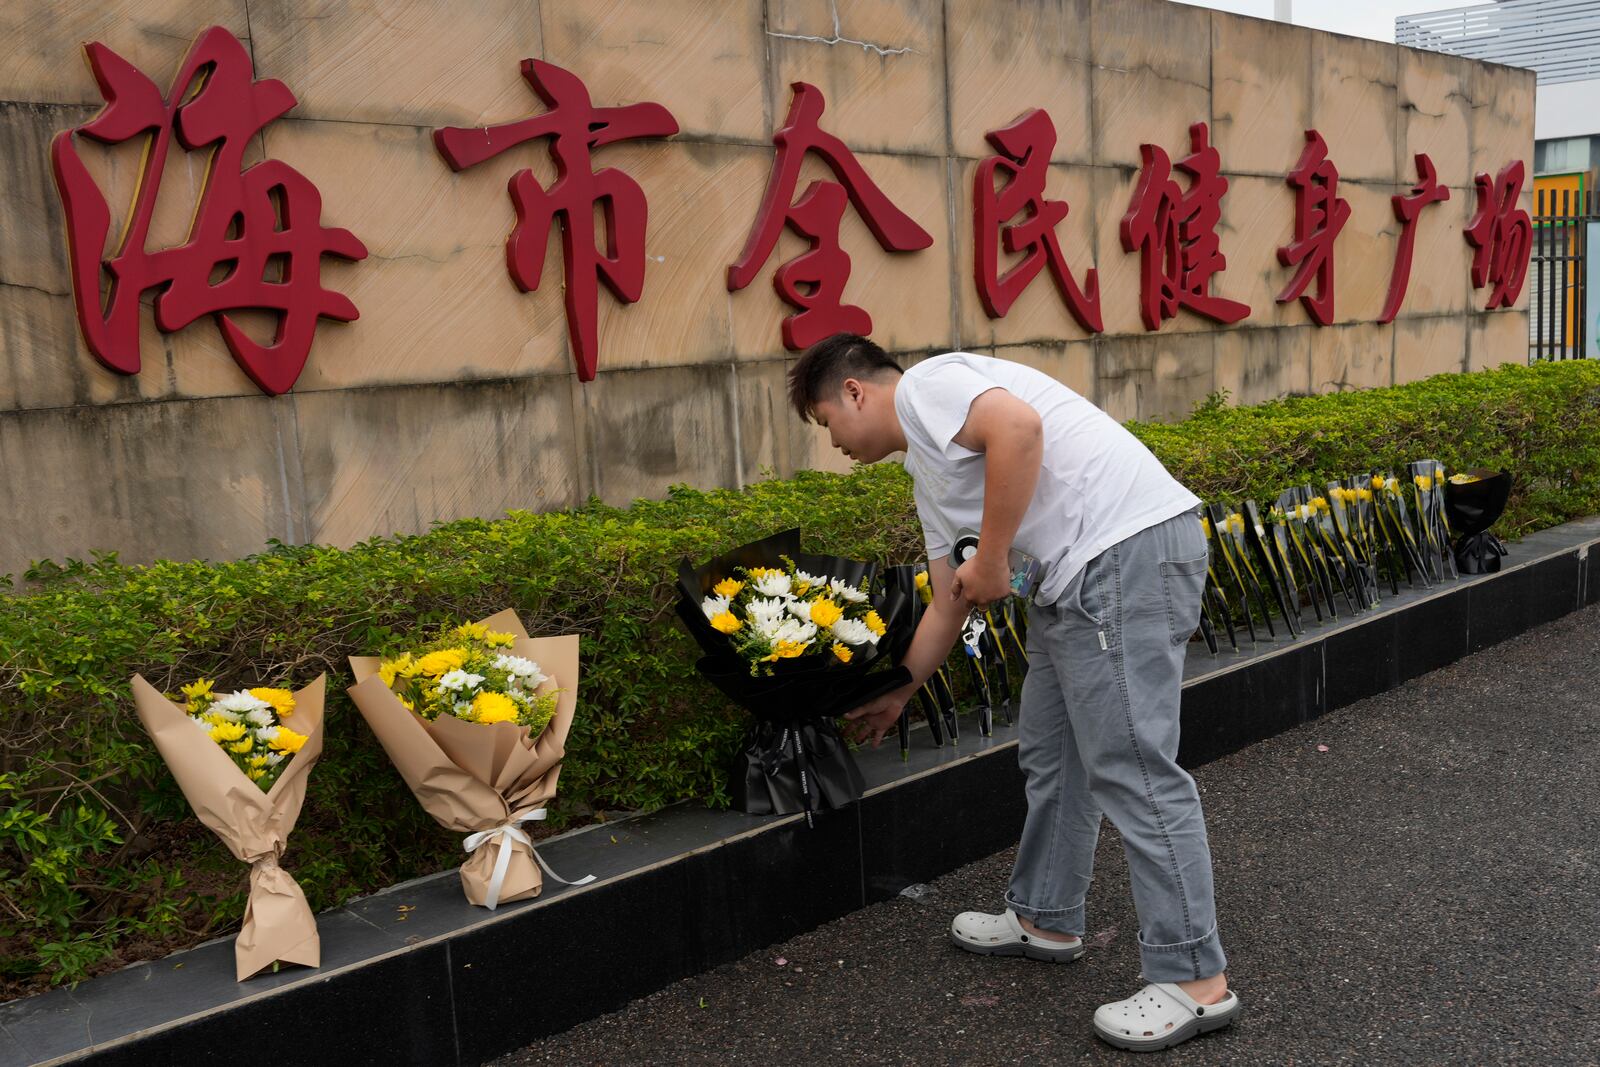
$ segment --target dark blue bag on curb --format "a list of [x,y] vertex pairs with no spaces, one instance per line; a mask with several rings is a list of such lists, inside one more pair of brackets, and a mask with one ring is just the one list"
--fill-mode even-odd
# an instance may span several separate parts
[[[909,672],[899,667],[873,672],[910,620],[910,601],[903,590],[881,588],[875,564],[799,552],[799,529],[791,529],[740,547],[695,567],[687,558],[680,563],[677,613],[705,654],[696,664],[698,672],[755,718],[730,769],[730,794],[734,808],[753,814],[787,814],[839,808],[859,798],[865,783],[835,721],[838,716],[910,682]],[[827,653],[776,662],[769,676],[752,676],[750,664],[733,652],[727,637],[710,625],[700,604],[720,577],[730,575],[735,567],[778,567],[785,556],[802,569],[841,578],[854,585],[866,580],[872,605],[884,622],[886,633],[870,651],[860,651],[846,664]]]

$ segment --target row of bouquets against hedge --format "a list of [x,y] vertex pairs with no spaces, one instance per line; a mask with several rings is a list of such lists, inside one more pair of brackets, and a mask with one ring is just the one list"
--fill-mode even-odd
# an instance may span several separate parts
[[[703,651],[697,671],[754,716],[730,782],[735,807],[756,813],[813,811],[842,806],[861,796],[862,780],[833,719],[910,681],[899,665],[929,591],[925,571],[800,552],[798,528],[758,540],[698,566],[680,564],[677,613]],[[393,658],[353,657],[351,698],[419,803],[442,827],[465,836],[466,861],[459,872],[467,901],[489,908],[539,895],[545,874],[569,885],[544,863],[524,826],[545,819],[576,710],[580,672],[578,636],[530,638],[513,609],[484,620],[455,625]],[[323,743],[324,677],[297,691],[262,687],[221,694],[204,678],[166,696],[137,676],[133,688],[137,712],[194,811],[249,868],[250,891],[235,956],[239,981],[281,963],[319,966],[320,945],[314,916],[294,879],[279,866]],[[1246,506],[1280,600],[1290,580],[1276,569],[1273,546],[1315,547],[1322,522],[1331,530],[1328,558],[1360,542],[1363,525],[1391,512],[1401,525],[1393,544],[1426,546],[1401,558],[1438,577],[1441,538],[1448,539],[1442,466],[1427,460],[1412,472],[1413,529],[1397,479],[1371,476],[1371,489],[1328,491],[1340,508],[1282,498],[1265,520],[1276,536],[1267,535],[1256,509]],[[990,634],[976,615],[963,636],[979,703],[989,708],[991,675],[1009,705],[1008,668],[999,634],[1006,631],[1026,669],[1015,604],[988,613]],[[1224,564],[1243,590],[1255,579],[1234,515],[1212,508],[1206,529],[1213,542],[1213,571]],[[947,681],[936,707],[920,693],[937,743],[941,716],[954,735],[953,705]],[[1505,488],[1490,477],[1465,480],[1491,486],[1503,505]],[[1340,581],[1360,579],[1353,563]]]

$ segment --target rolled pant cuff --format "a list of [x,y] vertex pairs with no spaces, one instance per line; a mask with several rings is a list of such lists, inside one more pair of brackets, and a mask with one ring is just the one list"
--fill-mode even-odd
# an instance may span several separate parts
[[1019,900],[1008,892],[1005,898],[1008,907],[1020,917],[1027,919],[1041,929],[1057,933],[1082,936],[1085,931],[1085,904],[1063,909],[1035,908]]
[[1146,980],[1152,983],[1193,981],[1214,976],[1226,970],[1227,960],[1218,935],[1218,928],[1214,925],[1207,933],[1195,939],[1168,944],[1151,944],[1139,937],[1142,971]]

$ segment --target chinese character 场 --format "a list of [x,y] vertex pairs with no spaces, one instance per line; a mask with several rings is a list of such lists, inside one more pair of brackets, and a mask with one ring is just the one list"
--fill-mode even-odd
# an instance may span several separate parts
[[[635,303],[642,294],[648,207],[644,193],[632,179],[616,168],[592,169],[591,150],[624,140],[676,134],[680,128],[672,115],[658,103],[639,103],[618,107],[594,108],[586,85],[572,73],[548,63],[526,58],[521,65],[522,75],[548,109],[541,115],[492,127],[443,128],[433,131],[434,145],[454,172],[464,170],[528,141],[546,136],[559,177],[543,190],[529,168],[516,172],[508,183],[517,221],[507,241],[508,271],[519,290],[529,293],[541,285],[548,235],[560,214],[564,257],[566,318],[580,381],[593,381],[598,361],[598,284],[602,281],[620,302]],[[594,207],[599,206],[605,220],[606,252],[598,251]]]
[[[1337,196],[1338,170],[1328,156],[1326,143],[1317,130],[1306,130],[1306,145],[1295,167],[1286,178],[1288,184],[1296,190],[1296,215],[1293,241],[1277,250],[1278,260],[1285,266],[1298,266],[1295,275],[1276,299],[1281,304],[1300,298],[1312,320],[1321,327],[1334,322],[1335,294],[1335,264],[1332,245],[1352,212],[1348,202]],[[1304,295],[1313,279],[1317,282],[1317,295]]]
[[[208,313],[214,316],[233,358],[262,391],[275,396],[290,389],[305,364],[319,316],[347,322],[359,317],[350,299],[321,287],[321,256],[332,255],[353,261],[366,258],[365,245],[347,230],[320,226],[321,196],[311,181],[282,161],[268,160],[243,168],[243,154],[254,136],[297,104],[294,95],[277,79],[256,80],[252,60],[240,42],[224,28],[210,27],[194,42],[166,96],[145,74],[101,43],[84,46],[105,105],[89,122],[56,135],[51,146],[52,168],[65,213],[77,316],[87,345],[101,364],[128,375],[140,371],[139,322],[141,293],[159,287],[153,303],[157,327],[174,332]],[[152,252],[146,246],[163,172],[174,138],[185,151],[212,147],[211,159],[185,243]],[[111,212],[77,148],[75,133],[109,145],[147,138],[141,177],[117,250],[106,259]],[[264,346],[251,339],[227,313],[251,309],[275,312],[278,322],[273,342]]]
[[1141,145],[1142,169],[1130,206],[1121,222],[1120,231],[1124,250],[1141,252],[1141,315],[1147,330],[1157,330],[1182,307],[1228,325],[1248,316],[1249,306],[1210,293],[1211,278],[1227,267],[1215,229],[1221,218],[1220,202],[1229,184],[1220,174],[1220,156],[1209,144],[1207,123],[1190,125],[1191,153],[1175,165],[1192,178],[1186,191],[1171,176],[1173,165],[1165,151],[1154,144]]
[[1466,239],[1475,249],[1471,273],[1473,288],[1492,287],[1486,310],[1513,306],[1519,295],[1527,273],[1531,251],[1532,226],[1529,214],[1517,205],[1524,178],[1523,161],[1516,160],[1504,167],[1493,180],[1487,173],[1476,174],[1477,212],[1464,230]]
[[[850,270],[850,259],[839,243],[839,227],[848,198],[884,250],[905,252],[929,247],[934,239],[888,199],[841,140],[818,127],[826,102],[817,87],[797,81],[786,120],[773,137],[777,152],[755,223],[738,260],[727,269],[727,287],[730,292],[747,287],[771,255],[786,224],[810,242],[810,249],[776,269],[773,283],[783,301],[801,310],[782,322],[783,343],[789,350],[800,350],[837,332],[870,333],[872,320],[864,308],[843,304],[841,298]],[[838,182],[812,181],[796,203],[794,196],[804,158],[813,151],[828,165]]]
[[1417,223],[1422,211],[1431,203],[1448,201],[1450,197],[1449,189],[1438,182],[1435,169],[1428,154],[1419,153],[1414,158],[1420,180],[1412,187],[1410,197],[1396,194],[1391,197],[1395,217],[1402,225],[1390,285],[1383,310],[1378,320],[1381,325],[1392,322],[1403,302],[1407,288],[1413,258]]
[[[981,302],[990,318],[1003,318],[1018,297],[1046,265],[1070,313],[1083,329],[1097,333],[1103,330],[1097,272],[1092,268],[1085,273],[1085,290],[1080,290],[1069,271],[1054,228],[1069,215],[1068,203],[1044,198],[1044,191],[1050,160],[1058,135],[1046,111],[1033,108],[1006,127],[985,134],[999,154],[987,158],[978,164],[974,179],[974,214],[975,278]],[[998,266],[1000,244],[1009,253],[1025,252],[1024,258],[1001,275]],[[1005,176],[1005,184],[997,191],[993,177],[998,170]],[[1027,216],[1014,224],[1009,221],[1025,211]]]

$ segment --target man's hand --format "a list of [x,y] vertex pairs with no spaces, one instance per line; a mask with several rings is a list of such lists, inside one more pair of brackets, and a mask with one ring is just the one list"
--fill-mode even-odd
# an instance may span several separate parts
[[959,603],[963,616],[975,609],[981,609],[992,603],[1003,599],[1011,593],[1009,565],[997,555],[988,558],[980,547],[977,554],[957,568],[952,579],[950,593],[952,600]]
[[897,690],[859,707],[847,714],[846,736],[860,744],[870,737],[874,749],[878,747],[882,739],[897,723],[910,696],[901,690]]

